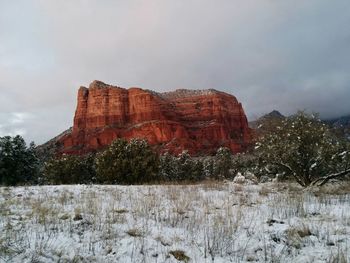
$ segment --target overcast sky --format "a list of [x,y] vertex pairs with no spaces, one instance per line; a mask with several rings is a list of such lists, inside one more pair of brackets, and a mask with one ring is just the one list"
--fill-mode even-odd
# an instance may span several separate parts
[[126,88],[133,86],[160,91],[168,91],[178,88],[201,89],[213,88],[231,93],[241,101],[250,120],[274,109],[280,110],[284,114],[290,114],[301,108],[320,113],[323,118],[350,114],[350,0],[161,0],[90,0],[60,1],[0,0],[0,136],[20,134],[28,141],[33,140],[39,145],[71,126],[75,109],[77,88],[82,85],[86,86],[95,79]]

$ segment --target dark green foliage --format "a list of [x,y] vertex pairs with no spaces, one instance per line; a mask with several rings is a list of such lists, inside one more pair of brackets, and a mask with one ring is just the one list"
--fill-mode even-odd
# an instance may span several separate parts
[[[346,172],[349,168],[347,158],[350,149],[348,143],[342,141],[332,133],[328,126],[323,123],[315,116],[306,114],[300,111],[298,114],[289,118],[283,119],[276,123],[274,127],[270,127],[269,131],[260,138],[256,145],[256,155],[262,169],[268,173],[277,174],[281,177],[292,177],[301,185],[305,187],[316,183],[317,182],[324,183],[333,178],[340,176],[346,175]],[[332,174],[337,176],[328,178]]]
[[175,181],[177,177],[177,161],[176,157],[166,152],[166,153],[160,156],[159,159],[159,176],[160,180],[165,181]]
[[190,175],[190,180],[195,181],[199,181],[205,179],[204,167],[203,162],[201,159],[194,159],[192,163],[192,167]]
[[167,153],[161,156],[160,157],[160,176],[163,181],[199,181],[205,179],[233,179],[238,172],[244,173],[249,168],[245,165],[250,165],[251,161],[244,155],[232,155],[231,151],[228,148],[222,147],[217,150],[216,156],[196,157],[192,157],[185,151],[176,157]]
[[28,148],[25,142],[21,136],[17,135],[18,136],[12,137],[8,136],[0,137],[0,184],[7,185],[30,184],[37,183],[38,171],[38,160],[34,152],[35,145],[32,142]]
[[177,181],[190,180],[192,176],[191,173],[192,173],[193,165],[193,161],[191,157],[188,153],[187,151],[184,151],[180,154],[174,159],[174,163],[175,173],[173,178]]
[[184,151],[176,157],[168,153],[166,153],[160,157],[160,163],[159,176],[162,181],[196,181],[204,179],[205,175],[203,169],[203,162],[198,158],[194,158],[189,155],[187,151]]
[[203,173],[204,178],[214,178],[214,165],[215,161],[213,157],[212,156],[208,156],[202,159]]
[[267,175],[265,173],[261,173],[259,163],[259,159],[254,156],[253,154],[247,153],[240,153],[233,156],[232,157],[232,164],[230,172],[234,176],[240,173],[243,175],[247,173],[255,174],[254,175],[259,178],[263,175]]
[[159,159],[157,154],[153,152],[151,148],[145,140],[133,139],[129,143],[123,139],[117,139],[104,151],[98,154],[96,158],[96,175],[97,181],[101,183],[112,184],[118,183],[121,184],[136,184],[148,182],[153,182],[158,180],[158,171]]
[[189,155],[187,151],[183,151],[176,159],[176,180],[185,180],[190,178],[193,164],[191,156]]
[[43,183],[58,184],[85,184],[94,182],[95,177],[94,160],[94,154],[90,154],[85,156],[81,156],[65,155],[58,158],[54,158],[45,163],[43,173]]
[[230,150],[228,148],[224,147],[220,147],[217,151],[217,152],[214,159],[214,164],[213,169],[214,177],[217,179],[231,178],[235,176],[235,174],[232,174],[230,170],[231,170],[232,166],[232,154]]
[[252,158],[248,155],[242,154],[232,155],[230,150],[224,147],[222,147],[217,150],[216,156],[196,157],[192,157],[185,151],[176,157],[166,153],[160,157],[160,177],[165,181],[199,181],[206,178],[217,179],[233,179],[238,172],[243,173],[247,171],[251,171],[251,166],[255,159]]
[[187,180],[192,181],[196,181],[200,180],[204,178],[203,167],[203,165],[200,159],[196,159],[191,157],[188,153],[187,151],[183,151],[175,160],[176,174],[175,179],[180,181]]

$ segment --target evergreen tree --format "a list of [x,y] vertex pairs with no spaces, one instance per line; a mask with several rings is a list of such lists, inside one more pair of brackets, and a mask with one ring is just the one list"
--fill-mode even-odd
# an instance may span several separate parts
[[132,139],[129,144],[125,139],[117,139],[104,151],[97,155],[96,160],[96,177],[99,182],[112,184],[116,183],[127,184],[132,184],[156,181],[157,180],[159,160],[157,154],[153,152],[151,148],[145,140],[137,139]]
[[180,153],[176,160],[177,164],[176,168],[176,179],[179,180],[189,180],[190,178],[190,174],[192,170],[193,163],[192,162],[191,156],[189,155],[188,151],[184,150],[181,154]]
[[159,157],[159,176],[162,181],[172,181],[176,180],[177,176],[177,169],[178,171],[177,164],[177,160],[174,156],[167,152]]
[[203,179],[205,176],[203,169],[203,164],[200,158],[196,159],[190,156],[187,151],[184,151],[176,157],[168,153],[166,153],[160,157],[160,166],[159,173],[162,180],[167,181],[197,181]]
[[203,174],[204,178],[210,178],[214,177],[214,158],[211,156],[207,156],[202,160],[203,170]]
[[19,135],[14,137],[6,136],[0,138],[0,184],[8,185],[12,185],[33,183],[37,183],[38,171],[38,165],[39,163],[34,151],[35,146],[32,142],[28,148],[23,138]]
[[230,169],[232,168],[232,156],[231,152],[228,148],[224,147],[220,147],[217,151],[217,152],[214,159],[214,177],[218,179],[229,178],[233,177],[236,175],[230,173]]
[[85,156],[64,155],[60,157],[51,159],[44,164],[43,174],[44,178],[43,177],[44,183],[57,184],[85,184],[94,182],[95,178],[94,159],[94,154],[89,154]]
[[192,168],[191,173],[190,180],[195,181],[199,181],[204,179],[205,177],[203,161],[200,159],[193,159],[192,164]]

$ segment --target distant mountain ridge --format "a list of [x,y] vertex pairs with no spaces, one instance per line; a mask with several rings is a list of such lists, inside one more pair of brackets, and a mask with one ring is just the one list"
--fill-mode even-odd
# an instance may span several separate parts
[[343,135],[350,141],[350,115],[347,115],[336,118],[325,120],[325,122],[335,129],[337,129],[340,134]]
[[277,119],[281,119],[286,117],[277,110],[274,110],[262,116],[256,120],[254,121],[250,121],[249,123],[249,127],[253,129],[257,129],[261,123],[265,120]]
[[[337,130],[337,134],[344,136],[349,140],[350,140],[350,114],[343,116],[339,117],[330,119],[321,119],[321,120],[332,128]],[[258,130],[263,129],[266,127],[261,127],[262,123],[266,121],[272,122],[275,120],[288,117],[281,114],[278,110],[274,110],[267,114],[266,114],[254,121],[249,122],[249,127],[257,131]]]
[[330,124],[336,127],[350,127],[350,114],[348,115],[342,116],[337,118],[327,119],[324,120],[325,122]]
[[[338,117],[327,119],[320,119],[324,122],[334,127],[349,127],[350,129],[350,114],[348,115],[346,115]],[[282,114],[277,110],[274,110],[264,115],[253,121],[250,121],[249,124],[254,126],[256,122],[258,122],[264,119],[277,118],[282,118],[289,117]]]
[[264,118],[285,118],[285,116],[278,111],[276,110],[271,111],[270,113],[266,114],[263,116],[261,117]]

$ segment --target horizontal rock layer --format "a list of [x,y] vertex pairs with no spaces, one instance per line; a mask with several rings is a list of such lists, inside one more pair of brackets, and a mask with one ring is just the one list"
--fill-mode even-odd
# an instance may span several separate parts
[[81,87],[78,92],[78,102],[72,132],[60,138],[61,147],[61,153],[76,154],[81,154],[101,149],[108,145],[116,138],[144,138],[157,149],[162,152],[168,151],[175,154],[179,153],[184,150],[188,150],[190,154],[195,155],[209,154],[214,153],[221,145],[230,148],[233,153],[243,151],[250,142],[250,132],[245,114],[241,105],[234,96],[214,90],[177,90],[173,92],[159,93],[153,91],[136,88],[126,89],[105,84],[99,81],[95,81],[90,84],[89,88]]

